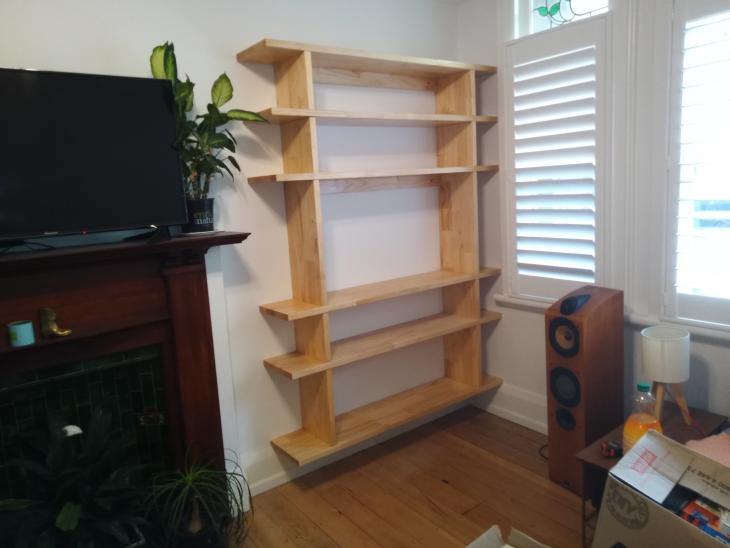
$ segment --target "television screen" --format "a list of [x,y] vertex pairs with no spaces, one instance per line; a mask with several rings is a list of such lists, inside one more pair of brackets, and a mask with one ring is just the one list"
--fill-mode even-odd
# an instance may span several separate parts
[[35,236],[181,224],[187,221],[179,157],[174,147],[175,125],[171,84],[165,80],[7,69],[0,69],[0,241]]

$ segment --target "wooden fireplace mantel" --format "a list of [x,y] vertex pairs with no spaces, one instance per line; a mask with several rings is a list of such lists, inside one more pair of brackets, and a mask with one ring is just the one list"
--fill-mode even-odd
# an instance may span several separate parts
[[[223,461],[223,447],[204,256],[210,247],[241,243],[250,234],[237,232],[218,232],[213,234],[180,237],[155,243],[133,242],[70,248],[36,253],[8,254],[0,258],[0,377],[21,369],[48,367],[155,344],[161,349],[166,399],[165,406],[173,453],[179,463],[188,452],[201,459]],[[5,324],[18,320],[33,320],[37,344],[20,348],[11,348]],[[48,306],[56,312],[59,326],[73,330],[68,337],[44,338],[39,325],[39,310]]]

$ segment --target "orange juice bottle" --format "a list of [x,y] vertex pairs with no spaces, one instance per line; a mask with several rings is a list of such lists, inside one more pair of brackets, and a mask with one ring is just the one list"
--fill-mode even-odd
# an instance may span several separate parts
[[650,390],[650,384],[645,382],[637,384],[637,393],[634,398],[633,412],[627,419],[624,425],[623,434],[623,449],[624,453],[628,452],[633,445],[650,429],[656,430],[662,432],[661,424],[654,414],[655,403],[655,399]]

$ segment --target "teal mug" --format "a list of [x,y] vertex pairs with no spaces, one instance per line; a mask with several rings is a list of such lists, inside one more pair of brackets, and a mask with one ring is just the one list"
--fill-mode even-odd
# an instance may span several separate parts
[[35,338],[32,320],[22,320],[9,323],[7,326],[10,344],[11,347],[22,347],[31,345],[35,343]]

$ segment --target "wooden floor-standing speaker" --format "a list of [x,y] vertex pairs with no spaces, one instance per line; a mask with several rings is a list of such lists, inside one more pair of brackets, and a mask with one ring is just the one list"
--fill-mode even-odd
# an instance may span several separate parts
[[623,372],[624,368],[623,321],[623,292],[595,286],[584,286],[560,299],[546,310],[546,351],[548,402],[549,473],[552,480],[580,495],[586,493],[581,467],[575,457],[576,453],[623,422]]

